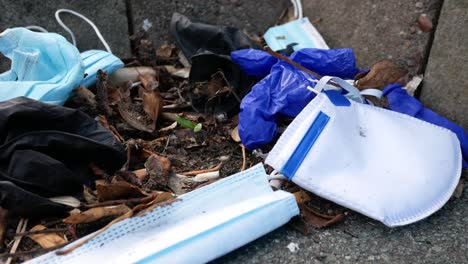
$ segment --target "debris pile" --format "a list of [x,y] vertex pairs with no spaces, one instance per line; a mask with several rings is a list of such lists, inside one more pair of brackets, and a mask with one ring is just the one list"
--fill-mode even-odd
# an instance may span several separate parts
[[[269,202],[282,201],[277,210],[287,208],[286,201],[294,195],[295,201],[275,223],[220,252],[224,254],[276,228],[300,212],[289,224],[306,235],[312,228],[323,228],[343,221],[350,208],[391,226],[408,224],[426,217],[443,206],[457,186],[461,167],[467,168],[468,137],[462,128],[426,108],[406,91],[413,93],[422,77],[409,75],[405,68],[390,60],[379,61],[368,70],[358,69],[352,49],[330,49],[306,17],[298,19],[272,28],[265,34],[265,41],[251,37],[239,29],[193,22],[176,12],[171,20],[171,31],[176,43],[154,47],[144,30],[130,37],[136,45],[131,58],[118,59],[108,51],[88,51],[81,53],[58,34],[33,32],[23,28],[10,29],[0,35],[0,51],[14,61],[12,70],[0,75],[0,230],[0,258],[8,263],[25,261],[54,250],[57,255],[65,255],[135,217],[161,213],[162,207],[183,211],[184,198],[197,200],[183,194],[208,192],[220,203],[212,207],[205,200],[196,214],[206,214],[205,207],[221,222],[220,205],[234,208],[235,198],[253,211]],[[380,209],[387,205],[399,213],[399,205],[388,204],[388,197],[370,197],[374,186],[371,178],[385,164],[385,180],[395,188],[403,170],[415,175],[439,173],[450,177],[450,186],[432,183],[440,188],[431,193],[434,197],[443,192],[441,200],[417,203],[418,197],[397,196],[409,203],[404,210],[418,211],[418,217],[394,220]],[[411,145],[410,138],[433,139],[437,148],[448,153],[439,167],[439,156],[425,153],[431,146]],[[225,195],[214,191],[227,182],[258,193],[243,195],[238,189],[224,204]],[[387,150],[398,144],[414,151],[410,159],[402,153],[382,158]],[[424,170],[421,158],[434,160],[431,171]],[[432,26],[422,17],[417,21],[429,30]],[[428,206],[435,210],[421,215],[418,210]],[[395,144],[379,144],[382,135]],[[300,249],[296,243],[287,246],[292,253]],[[61,57],[66,58],[52,63],[47,59]],[[398,129],[397,116],[406,129]],[[251,183],[241,177],[249,177],[259,182]],[[35,52],[29,52],[33,42],[37,44]],[[383,115],[372,119],[375,112]],[[365,199],[379,202],[367,204]],[[368,119],[358,115],[365,112]],[[417,176],[412,184],[419,184]],[[260,165],[266,159],[267,166]],[[195,217],[188,213],[183,217]]]

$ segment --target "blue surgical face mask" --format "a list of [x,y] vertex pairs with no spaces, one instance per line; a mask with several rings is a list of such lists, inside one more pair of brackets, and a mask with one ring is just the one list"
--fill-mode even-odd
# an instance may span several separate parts
[[296,51],[305,48],[310,48],[327,49],[329,48],[320,34],[316,29],[310,22],[308,18],[300,18],[302,19],[295,20],[282,25],[273,27],[268,29],[265,34],[264,38],[267,44],[271,49],[276,51],[281,50],[287,49],[288,46],[292,46],[293,50]]
[[294,216],[300,213],[294,196],[290,193],[279,191],[274,192],[270,186],[263,165],[259,164],[250,169],[225,178],[201,188],[180,196],[179,200],[169,205],[161,206],[143,215],[124,220],[113,225],[107,230],[67,255],[59,256],[52,252],[32,260],[27,263],[100,263],[205,263],[244,245],[288,222]]
[[8,100],[19,96],[23,96],[51,104],[63,104],[69,96],[73,89],[77,88],[83,79],[84,73],[83,65],[79,51],[63,37],[54,33],[37,33],[24,28],[13,28],[6,30],[0,34],[0,51],[13,62],[10,70],[0,75],[0,101]]
[[101,69],[106,71],[109,75],[113,73],[124,66],[123,62],[118,58],[112,54],[108,52],[101,50],[89,50],[81,53],[81,57],[83,61],[85,72],[86,75],[81,84],[86,87],[89,87],[96,83],[97,79],[96,78],[97,71]]

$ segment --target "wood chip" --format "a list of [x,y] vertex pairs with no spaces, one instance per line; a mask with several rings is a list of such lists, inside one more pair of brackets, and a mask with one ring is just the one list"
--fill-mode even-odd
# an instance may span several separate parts
[[[56,233],[50,233],[46,234],[39,234],[29,235],[28,237],[35,241],[37,243],[43,248],[51,248],[56,247],[60,245],[66,244],[68,241],[63,237]],[[45,226],[41,225],[36,225],[29,231],[34,231],[45,230],[46,228]]]
[[238,130],[238,126],[236,126],[231,132],[231,137],[234,141],[238,143],[241,142],[241,141]]

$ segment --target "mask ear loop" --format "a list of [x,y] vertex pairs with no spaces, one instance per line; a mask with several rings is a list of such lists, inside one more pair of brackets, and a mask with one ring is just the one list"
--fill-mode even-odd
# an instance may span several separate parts
[[71,29],[65,25],[65,23],[61,20],[60,15],[62,12],[71,14],[76,16],[82,19],[90,25],[94,30],[97,36],[100,40],[104,46],[107,51],[112,54],[110,47],[104,38],[95,24],[89,19],[83,15],[79,13],[69,9],[60,9],[56,11],[55,16],[55,17],[57,21],[63,29],[69,33],[72,39],[72,43],[75,47],[76,45],[76,41],[75,36]]
[[26,26],[25,28],[30,30],[34,30],[39,32],[48,33],[48,31],[44,28],[39,26],[33,25],[29,25],[31,26]]
[[288,178],[275,169],[268,175],[268,180],[288,180]]

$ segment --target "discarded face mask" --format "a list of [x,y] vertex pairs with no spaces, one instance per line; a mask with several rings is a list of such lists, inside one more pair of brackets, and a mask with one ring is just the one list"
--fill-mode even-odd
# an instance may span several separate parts
[[223,255],[256,239],[288,222],[293,217],[300,213],[295,199],[292,194],[282,191],[273,191],[270,186],[263,165],[259,164],[250,169],[231,176],[181,196],[173,202],[156,208],[142,215],[127,219],[113,225],[107,230],[67,255],[59,256],[52,252],[27,262],[31,264],[48,263],[97,263],[101,262],[110,263],[205,263]]
[[409,224],[427,217],[438,210],[448,201],[456,187],[460,178],[462,158],[458,139],[451,131],[414,118],[406,115],[349,100],[335,90],[326,90],[315,97],[294,120],[280,138],[266,159],[267,163],[298,185],[322,197],[382,222],[391,227]]
[[264,38],[267,44],[272,50],[280,52],[286,50],[290,47],[295,51],[305,48],[329,49],[323,38],[314,26],[310,23],[309,19],[306,17],[301,19],[295,20],[282,25],[273,27],[267,30],[264,36]]
[[85,76],[81,84],[86,87],[89,87],[93,85],[97,82],[97,71],[101,69],[106,71],[107,74],[110,75],[116,71],[124,66],[124,63],[118,58],[114,55],[108,52],[101,50],[89,50],[81,53],[81,57],[83,61],[84,67]]
[[58,34],[52,33],[41,33],[33,32],[24,28],[13,28],[6,30],[0,34],[0,51],[13,62],[10,70],[0,75],[0,101],[8,100],[16,97],[23,96],[51,104],[61,105],[66,101],[73,89],[77,88],[83,79],[84,71],[80,55],[77,49],[64,38]]
[[388,99],[389,107],[391,110],[411,116],[438,126],[446,128],[455,133],[460,143],[463,159],[462,166],[464,169],[468,168],[468,135],[462,127],[450,121],[442,116],[423,106],[423,104],[417,99],[409,95],[408,93],[401,84],[390,84],[383,91],[383,95]]

